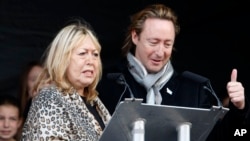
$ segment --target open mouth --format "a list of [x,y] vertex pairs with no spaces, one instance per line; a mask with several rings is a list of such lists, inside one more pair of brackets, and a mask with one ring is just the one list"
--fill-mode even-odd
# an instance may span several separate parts
[[86,70],[82,72],[87,76],[92,76],[93,75],[93,71],[91,70]]

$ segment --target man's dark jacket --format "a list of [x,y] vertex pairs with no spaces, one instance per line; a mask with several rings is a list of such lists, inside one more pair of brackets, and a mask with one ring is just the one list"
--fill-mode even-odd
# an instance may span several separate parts
[[[162,96],[162,105],[181,106],[185,107],[204,108],[211,108],[211,106],[220,104],[216,98],[215,94],[212,89],[210,84],[209,79],[197,74],[187,71],[179,73],[175,71],[173,75],[167,83],[161,88],[160,92]],[[136,98],[142,98],[145,104],[147,92],[144,87],[137,83],[133,77],[130,73],[127,68],[127,61],[123,59],[123,61],[112,67],[104,69],[103,76],[97,88],[100,98],[112,115],[118,104],[126,98],[131,98],[131,92],[135,99]],[[245,125],[245,123],[249,107],[247,102],[244,110],[239,110],[230,103],[230,109],[223,119],[224,120],[219,120],[210,134],[207,141],[223,141],[229,139],[233,139],[235,130]]]

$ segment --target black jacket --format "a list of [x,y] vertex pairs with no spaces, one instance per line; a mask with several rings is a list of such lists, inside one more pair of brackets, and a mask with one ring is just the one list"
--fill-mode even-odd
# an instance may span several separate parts
[[[209,79],[194,73],[186,71],[181,73],[175,71],[173,75],[170,79],[160,91],[162,98],[162,105],[168,105],[189,107],[200,108],[211,108],[211,106],[220,104],[220,103],[212,91],[213,91],[209,84],[210,84]],[[131,93],[136,98],[142,98],[144,103],[146,100],[146,92],[145,88],[135,81],[135,80],[128,70],[127,67],[127,62],[128,61],[124,60],[116,65],[112,67],[104,69],[103,76],[97,88],[100,98],[112,115],[114,111],[118,104],[126,98],[131,98]],[[240,128],[244,123],[247,113],[248,109],[248,102],[244,110],[238,110],[230,103],[230,110],[225,116],[222,121],[218,121],[218,122],[211,133],[208,138],[209,141],[222,141],[234,136],[234,132],[236,128]]]

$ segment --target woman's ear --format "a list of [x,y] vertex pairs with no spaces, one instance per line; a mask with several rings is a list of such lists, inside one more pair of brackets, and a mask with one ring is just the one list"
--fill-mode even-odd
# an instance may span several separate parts
[[23,118],[19,118],[18,124],[18,128],[19,128],[23,125],[24,119]]

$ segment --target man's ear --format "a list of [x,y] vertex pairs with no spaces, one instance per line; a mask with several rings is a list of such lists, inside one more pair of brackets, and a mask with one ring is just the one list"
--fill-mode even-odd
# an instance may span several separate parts
[[138,41],[138,37],[139,38],[136,32],[134,31],[136,30],[132,30],[131,33],[131,37],[134,44],[136,45]]

